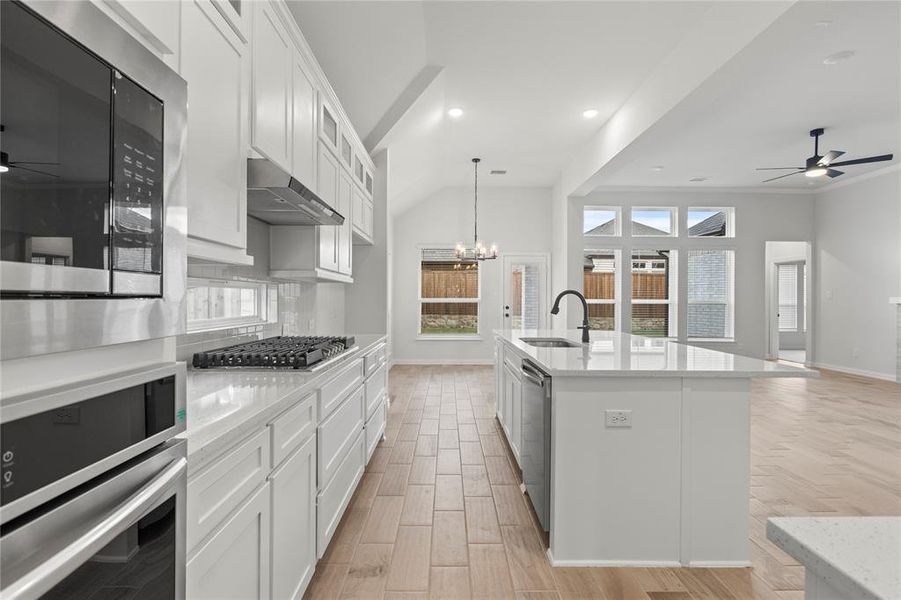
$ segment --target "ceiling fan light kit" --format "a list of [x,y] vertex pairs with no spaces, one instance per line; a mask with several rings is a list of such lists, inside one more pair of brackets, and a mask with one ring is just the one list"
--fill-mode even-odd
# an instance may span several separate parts
[[819,154],[818,142],[820,137],[824,132],[824,128],[816,128],[809,132],[810,137],[814,137],[814,154],[806,160],[804,167],[772,167],[758,168],[757,171],[770,170],[793,170],[794,172],[764,180],[765,183],[802,173],[807,177],[812,178],[827,176],[833,179],[845,173],[832,167],[872,163],[892,160],[893,153],[837,162],[834,160],[843,155],[845,151],[829,151],[823,155]]
[[498,249],[496,244],[492,244],[487,248],[478,238],[478,165],[481,160],[480,158],[473,158],[475,178],[474,193],[474,230],[473,245],[469,247],[460,242],[456,245],[455,252],[455,257],[459,262],[472,263],[477,261],[492,260],[498,258]]

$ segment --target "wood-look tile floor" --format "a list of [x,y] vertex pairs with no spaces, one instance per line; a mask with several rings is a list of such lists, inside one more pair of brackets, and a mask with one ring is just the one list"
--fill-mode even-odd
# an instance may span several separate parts
[[545,556],[542,539],[523,495],[495,420],[493,368],[472,366],[397,366],[390,371],[390,406],[386,438],[378,447],[307,592],[306,598],[412,599],[417,598],[475,598],[643,600],[802,600],[803,568],[765,539],[765,519],[777,515],[901,515],[901,385],[825,372],[819,380],[773,379],[754,381],[752,394],[751,569],[575,568],[551,568]]

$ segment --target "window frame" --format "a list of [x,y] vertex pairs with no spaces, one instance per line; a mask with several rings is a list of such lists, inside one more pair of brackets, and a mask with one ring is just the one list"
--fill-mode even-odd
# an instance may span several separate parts
[[[685,208],[685,239],[696,240],[704,239],[715,240],[732,239],[736,237],[736,228],[735,207],[717,206],[690,206]],[[712,212],[722,212],[726,214],[726,230],[724,236],[709,236],[693,235],[689,233],[691,227],[688,223],[690,213],[695,211]]]
[[[686,273],[685,298],[686,305],[685,340],[689,342],[716,342],[735,343],[735,319],[736,309],[735,278],[737,253],[735,247],[722,247],[710,248],[693,246],[685,249],[685,269]],[[690,301],[689,296],[690,277],[689,264],[689,258],[692,252],[731,252],[731,268],[728,274],[726,311],[727,319],[727,331],[732,335],[721,337],[694,337],[688,335],[688,310],[691,305],[718,305],[722,303],[709,301]]]
[[[586,205],[582,209],[582,237],[590,240],[594,240],[612,238],[621,238],[623,234],[622,225],[622,206]],[[610,234],[590,234],[585,232],[585,213],[588,211],[609,211],[614,213],[614,233]]]
[[[638,333],[634,334],[655,339],[678,340],[680,335],[679,310],[679,300],[680,288],[679,284],[680,274],[679,268],[680,248],[673,247],[663,248],[649,248],[645,246],[634,246],[629,249],[629,268],[630,288],[628,329],[630,334],[633,334],[632,325],[634,317],[633,309],[635,305],[668,305],[668,321],[669,329],[666,336],[652,336]],[[640,254],[652,251],[666,251],[670,253],[670,272],[668,280],[670,291],[666,300],[648,299],[634,299],[634,287],[632,283],[632,266],[636,252]],[[661,238],[665,236],[648,236],[648,239]]]
[[[622,269],[622,249],[618,248],[584,248],[582,252],[582,257],[584,262],[586,254],[599,253],[610,253],[613,255],[614,267],[614,299],[595,299],[589,298],[585,295],[584,274],[583,273],[582,293],[585,297],[587,305],[612,305],[614,310],[612,331],[620,331],[619,325],[621,317],[622,281],[621,273]],[[595,236],[598,237],[611,237],[609,236]]]
[[[678,206],[629,206],[629,230],[631,238],[640,238],[644,240],[679,238],[679,217],[680,211]],[[634,211],[664,211],[669,212],[671,232],[660,235],[648,235],[636,234],[632,232],[634,222],[633,215]]]
[[[481,304],[482,292],[482,280],[483,270],[481,266],[481,261],[477,261],[478,295],[474,298],[423,298],[422,291],[422,254],[424,250],[433,249],[452,250],[457,246],[454,244],[423,244],[417,246],[417,294],[418,298],[417,325],[417,341],[482,341],[482,308]],[[452,334],[444,333],[438,334],[422,333],[422,305],[427,303],[442,304],[476,304],[476,333],[458,334]]]
[[256,313],[252,315],[235,317],[217,317],[192,321],[187,308],[187,297],[186,301],[185,316],[186,333],[193,333],[278,323],[279,319],[278,286],[272,282],[266,281],[242,279],[231,280],[210,278],[188,277],[186,281],[186,296],[190,289],[201,287],[227,289],[254,289],[258,291],[256,298]]

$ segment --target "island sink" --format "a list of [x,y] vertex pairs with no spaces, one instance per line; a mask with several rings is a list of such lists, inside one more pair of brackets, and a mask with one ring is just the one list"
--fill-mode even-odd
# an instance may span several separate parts
[[524,343],[536,347],[567,348],[577,348],[582,345],[563,338],[550,338],[528,337],[518,338]]

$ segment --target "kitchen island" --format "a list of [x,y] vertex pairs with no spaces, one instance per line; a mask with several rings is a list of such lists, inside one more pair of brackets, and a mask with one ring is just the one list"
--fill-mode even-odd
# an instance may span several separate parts
[[[657,566],[732,567],[749,566],[750,379],[757,377],[816,377],[814,371],[667,341],[615,332],[591,331],[590,343],[582,344],[579,331],[497,330],[496,341],[498,419],[532,496],[541,493],[535,477],[546,479],[546,499],[530,498],[536,509],[547,503],[548,557],[556,566]],[[528,393],[536,372],[545,382],[547,419],[536,416],[535,393]]]

